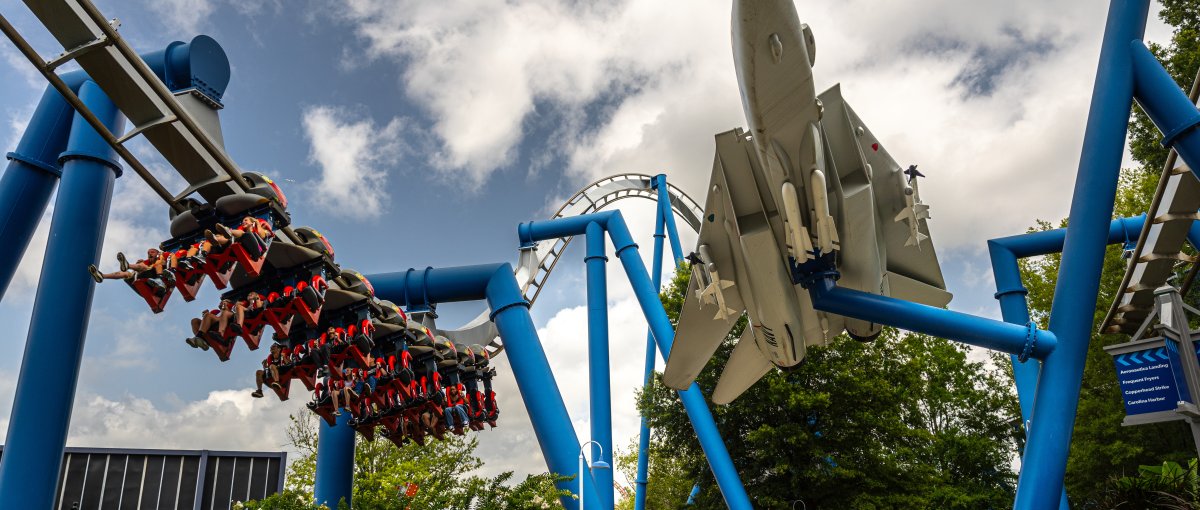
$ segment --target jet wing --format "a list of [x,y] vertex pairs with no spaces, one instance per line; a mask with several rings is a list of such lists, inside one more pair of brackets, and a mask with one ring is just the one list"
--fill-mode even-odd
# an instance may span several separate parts
[[763,352],[756,342],[752,330],[752,325],[748,324],[744,330],[724,368],[718,383],[711,397],[713,402],[717,404],[728,404],[738,397],[770,371],[774,366],[763,354]]
[[[704,219],[699,233],[698,246],[705,247],[718,279],[734,283],[732,287],[721,288],[722,281],[706,282],[708,275],[701,264],[693,263],[693,273],[680,313],[673,347],[664,370],[663,381],[667,386],[677,389],[686,389],[702,370],[745,309],[737,286],[733,245],[725,226],[727,211],[733,208],[728,202],[728,194],[719,190],[725,184],[723,164],[718,155],[714,160],[714,166],[705,207]],[[717,287],[711,291],[721,295],[718,301],[715,295],[704,293],[708,283]]]

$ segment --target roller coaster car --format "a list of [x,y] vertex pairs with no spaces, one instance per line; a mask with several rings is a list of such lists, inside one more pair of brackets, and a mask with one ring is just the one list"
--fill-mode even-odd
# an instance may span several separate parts
[[339,270],[333,259],[333,249],[326,238],[310,227],[298,227],[293,232],[297,245],[284,242],[274,242],[266,253],[265,262],[259,272],[259,276],[252,276],[243,272],[238,272],[233,275],[230,282],[234,288],[239,289],[264,286],[264,281],[288,282],[290,280],[306,280],[312,275],[339,275]]
[[187,270],[179,268],[172,269],[175,274],[175,286],[185,301],[190,302],[194,300],[205,280],[207,275],[202,268],[198,268]]
[[402,448],[411,440],[406,432],[407,426],[407,420],[400,416],[382,419],[380,424],[382,428],[379,435],[386,438],[399,448]]
[[154,275],[153,271],[146,271],[131,280],[127,280],[127,283],[138,295],[144,299],[154,313],[161,313],[175,288],[170,278],[166,278]]
[[337,279],[337,283],[340,288],[346,291],[362,295],[368,298],[374,298],[374,291],[373,287],[367,278],[360,273],[351,269],[343,269]]
[[378,322],[403,328],[407,325],[408,318],[404,311],[392,302],[385,300],[379,300],[378,303],[380,311],[377,317]]
[[[348,363],[356,367],[365,367],[369,365],[366,357],[354,344],[345,343],[337,346],[337,348],[330,351],[330,356],[331,374],[335,372],[333,365],[345,367]],[[355,327],[351,326],[352,330]]]
[[325,299],[325,294],[329,286],[322,276],[314,275],[309,282],[301,281],[295,286],[296,295],[292,302],[292,308],[297,316],[301,318],[311,327],[316,327]]
[[369,441],[374,441],[376,425],[378,424],[371,420],[357,420],[352,422],[351,427]]
[[374,330],[371,338],[374,345],[374,351],[377,356],[396,356],[404,352],[407,347],[407,339],[403,327],[381,322],[377,319],[370,322]]
[[220,276],[218,289],[222,289],[228,283],[233,269],[239,268],[251,277],[258,277],[266,259],[266,255],[272,243],[273,236],[269,236],[265,239],[254,233],[247,231],[241,236],[233,240],[221,250],[216,247],[206,256],[205,268],[208,274],[214,278],[215,284]]
[[[213,204],[203,204],[193,199],[184,200],[188,210],[178,213],[172,213],[171,228],[172,239],[163,243],[164,249],[185,250],[203,239],[203,231],[215,229],[217,224],[228,225],[238,225],[247,215],[267,222],[272,230],[286,227],[290,219],[271,187],[273,182],[270,186],[263,184],[247,193],[228,195],[220,198]],[[217,288],[224,289],[234,274],[235,264],[241,264],[244,272],[256,277],[263,264],[263,255],[269,247],[270,239],[263,239],[253,236],[242,236],[223,250],[209,253],[202,268],[207,276],[212,277]]]
[[274,292],[267,294],[263,310],[260,314],[261,319],[273,328],[277,337],[288,337],[294,314],[290,306],[294,297],[295,291],[294,287],[289,286],[282,289],[282,293]]
[[337,426],[337,417],[333,415],[334,410],[331,396],[318,385],[314,393],[314,399],[309,401],[306,405],[310,410],[326,421],[331,426]]
[[267,295],[266,303],[262,312],[262,319],[274,328],[278,336],[283,337],[288,336],[295,317],[299,317],[310,327],[316,327],[323,307],[328,286],[324,278],[319,274],[315,274],[307,281],[302,280],[293,285],[286,286],[279,292],[272,292]]
[[[307,358],[306,354],[302,347],[298,346],[293,352],[291,365],[287,372],[287,380],[296,379],[300,380],[307,390],[311,392],[315,391],[316,385],[316,378],[317,368],[311,358]],[[285,378],[283,372],[280,371],[281,378]]]
[[223,335],[217,331],[216,326],[207,331],[201,331],[199,335],[211,348],[221,362],[229,361],[231,353],[235,345],[238,334],[234,333],[232,327],[228,327]]
[[[274,380],[270,378],[269,373],[264,374],[264,382],[268,383],[270,387],[277,395],[281,401],[288,401],[290,394],[290,390],[292,379],[291,372],[293,367],[281,365],[278,370],[280,376],[278,380]],[[269,384],[273,382],[278,384],[278,386]]]

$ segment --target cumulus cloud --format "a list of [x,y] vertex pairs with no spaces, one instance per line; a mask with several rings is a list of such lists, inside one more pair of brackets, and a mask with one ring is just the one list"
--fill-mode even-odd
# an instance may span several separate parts
[[45,80],[41,75],[26,58],[15,49],[6,38],[0,45],[0,57],[8,67],[14,70],[25,82],[32,89],[40,89],[46,86]]
[[312,203],[325,212],[338,216],[355,219],[379,218],[384,212],[389,201],[384,185],[388,176],[384,167],[396,163],[406,147],[401,139],[403,119],[397,118],[380,127],[370,118],[355,118],[345,110],[327,106],[306,108],[303,115],[304,130],[311,147],[310,160],[318,165],[321,169],[319,180],[312,184],[319,194]]
[[[557,0],[514,3],[486,0],[452,3],[345,0],[343,17],[357,32],[369,57],[393,59],[400,64],[405,92],[428,111],[442,150],[430,159],[445,171],[464,173],[481,183],[492,172],[513,163],[520,151],[561,154],[579,182],[621,171],[664,171],[689,192],[702,191],[710,171],[713,134],[744,125],[731,56],[728,2],[714,0],[683,2],[615,2],[600,6]],[[797,7],[803,21],[813,27],[817,42],[816,78],[820,89],[842,82],[844,95],[902,164],[920,163],[931,177],[923,188],[933,209],[932,229],[938,246],[975,246],[987,237],[1021,230],[1035,219],[1062,217],[1068,208],[1061,192],[1073,182],[1104,21],[1104,9],[1088,9],[1076,0],[1007,2],[984,5],[927,0],[896,5],[862,2],[805,2]],[[530,123],[549,117],[562,119],[547,143],[529,139]],[[1151,22],[1150,37],[1164,33]]]
[[[155,403],[134,390],[118,396],[101,396],[81,386],[75,400],[67,442],[71,446],[128,448],[211,449],[253,451],[288,449],[286,434],[289,415],[306,411],[303,398],[280,402],[272,398],[256,399],[250,396],[250,388],[213,390],[200,399],[186,401],[170,395],[167,402]],[[0,408],[11,409],[17,374],[0,372]],[[0,416],[0,444],[7,433],[9,416]]]
[[280,403],[274,399],[257,399],[250,397],[248,389],[211,391],[204,399],[161,405],[131,393],[115,398],[83,393],[76,399],[68,441],[70,445],[85,446],[194,449],[201,445],[206,449],[248,450],[253,451],[287,449],[286,427],[290,413],[307,412],[303,407],[304,398]]
[[217,8],[217,2],[210,0],[156,0],[147,2],[146,7],[158,15],[163,22],[182,33],[193,34],[198,33],[209,17]]
[[689,55],[679,47],[683,42],[668,36],[647,38],[651,33],[672,34],[686,25],[686,16],[677,16],[680,6],[649,2],[598,5],[550,0],[515,3],[482,0],[448,3],[411,1],[347,0],[344,14],[364,41],[370,57],[393,58],[404,64],[403,77],[407,95],[429,110],[443,150],[430,160],[443,170],[464,175],[479,183],[495,170],[515,160],[527,118],[539,115],[540,104],[562,116],[564,110],[576,110],[564,116],[568,121],[598,97],[618,97],[667,69],[678,68]]

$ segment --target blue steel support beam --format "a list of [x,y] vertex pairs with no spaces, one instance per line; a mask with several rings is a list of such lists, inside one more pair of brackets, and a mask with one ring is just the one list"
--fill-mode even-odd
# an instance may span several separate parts
[[318,420],[319,426],[315,475],[314,496],[316,504],[325,505],[332,509],[338,508],[339,501],[343,500],[350,506],[352,498],[355,442],[356,438],[354,429],[349,425],[350,412],[343,412],[337,419],[337,426],[331,426],[323,419]]
[[[604,226],[607,231],[653,334],[661,355],[665,358],[669,356],[674,337],[674,331],[635,244],[619,211],[610,211],[539,222],[522,223],[518,228],[518,234],[523,246],[542,240],[584,234],[589,223],[597,223]],[[687,390],[678,392],[727,506],[735,510],[752,508],[751,504],[717,428],[701,390],[694,382]]]
[[[1000,303],[1003,318],[1006,322],[1023,325],[1031,321],[1026,300],[1027,291],[1023,285],[1017,259],[1062,252],[1066,229],[1061,228],[988,240],[989,250],[997,292],[995,296]],[[1029,422],[1032,413],[1033,398],[1041,363],[1034,359],[1021,364],[1013,354],[1012,359],[1023,424]],[[1113,244],[1137,239],[1145,221],[1145,214],[1111,221],[1108,234],[1108,243]],[[1189,239],[1200,240],[1200,222],[1195,222],[1189,234]]]
[[[611,374],[609,352],[608,315],[605,243],[604,230],[593,222],[586,228],[586,253],[585,257],[587,290],[589,372],[591,397],[590,402],[591,454],[591,462],[604,461],[616,466],[612,458],[605,460],[604,455],[613,455],[612,428]],[[598,496],[603,509],[613,509],[614,502],[613,469],[593,470]]]
[[994,320],[855,290],[837,287],[831,275],[807,284],[815,309],[826,312],[888,325],[911,331],[935,336],[1012,354],[1019,354],[1026,351],[1029,357],[1043,359],[1056,349],[1057,340],[1052,333]]
[[[1000,304],[1003,321],[1015,324],[1025,324],[1031,321],[1026,298],[1027,292],[1022,282],[1017,259],[1061,252],[1065,236],[1065,228],[989,240],[988,245],[997,291],[995,295]],[[1026,431],[1032,415],[1034,394],[1041,365],[1040,361],[1031,358],[1022,364],[1017,355],[1010,355],[1022,418],[1022,424]],[[1137,239],[1144,223],[1145,214],[1133,217],[1114,220],[1110,223],[1108,242],[1112,244]],[[1064,490],[1060,499],[1060,510],[1069,510],[1069,504]]]
[[[491,317],[504,341],[506,355],[529,415],[543,455],[551,472],[572,477],[580,475],[576,462],[580,446],[563,399],[528,311],[529,305],[516,282],[511,264],[496,264],[406,271],[367,276],[374,286],[376,296],[404,307],[417,304],[486,300],[491,310]],[[599,508],[592,477],[583,473],[586,496],[586,507]],[[559,488],[569,491],[577,489],[577,478],[559,483]],[[561,499],[565,508],[575,508],[579,505],[572,495]]]
[[657,203],[668,234],[676,267],[683,263],[685,256],[682,249],[677,226],[671,206],[666,178],[665,174],[659,174],[655,176],[655,180],[658,197]]
[[[67,435],[95,286],[85,269],[98,261],[109,211],[114,182],[120,171],[113,151],[83,119],[76,115],[71,125],[65,153],[60,158],[63,174],[50,229],[50,233],[15,395],[3,458],[0,462],[0,508],[52,508]],[[92,82],[85,82],[79,89],[80,98],[110,130],[119,132],[125,121],[102,90]]]
[[5,239],[6,248],[0,251],[0,300],[2,300],[45,209],[62,170],[57,162],[58,155],[65,150],[74,111],[55,89],[47,87],[15,151],[7,154],[9,163],[0,183],[0,239]]
[[[638,460],[635,484],[635,510],[645,510],[647,483],[648,485],[648,461],[650,437],[650,429],[646,418],[642,415],[640,423]],[[652,266],[652,279],[654,287],[661,289],[662,262],[664,247],[664,236],[665,219],[662,206],[664,193],[660,187],[656,217]],[[649,390],[656,362],[656,348],[652,331],[647,331],[643,384],[643,393]]]
[[1143,37],[1150,0],[1111,0],[1068,223],[1059,275],[1056,285],[1049,326],[1061,344],[1052,354],[1044,359],[1035,397],[1034,406],[1014,507],[1018,509],[1042,509],[1054,507],[1060,500],[1087,350],[1091,335],[1108,230],[1114,203],[1134,86],[1129,42]]
[[1196,175],[1200,176],[1200,128],[1200,114],[1195,105],[1144,44],[1140,39],[1129,42],[1133,66],[1135,97],[1139,104],[1164,135],[1162,142],[1164,147],[1173,148]]

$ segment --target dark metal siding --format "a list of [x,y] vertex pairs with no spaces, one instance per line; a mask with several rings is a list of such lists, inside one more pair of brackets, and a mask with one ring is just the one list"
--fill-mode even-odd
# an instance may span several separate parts
[[55,510],[230,510],[235,502],[262,498],[282,490],[282,468],[287,459],[283,452],[271,453],[249,452],[67,448],[61,469]]

